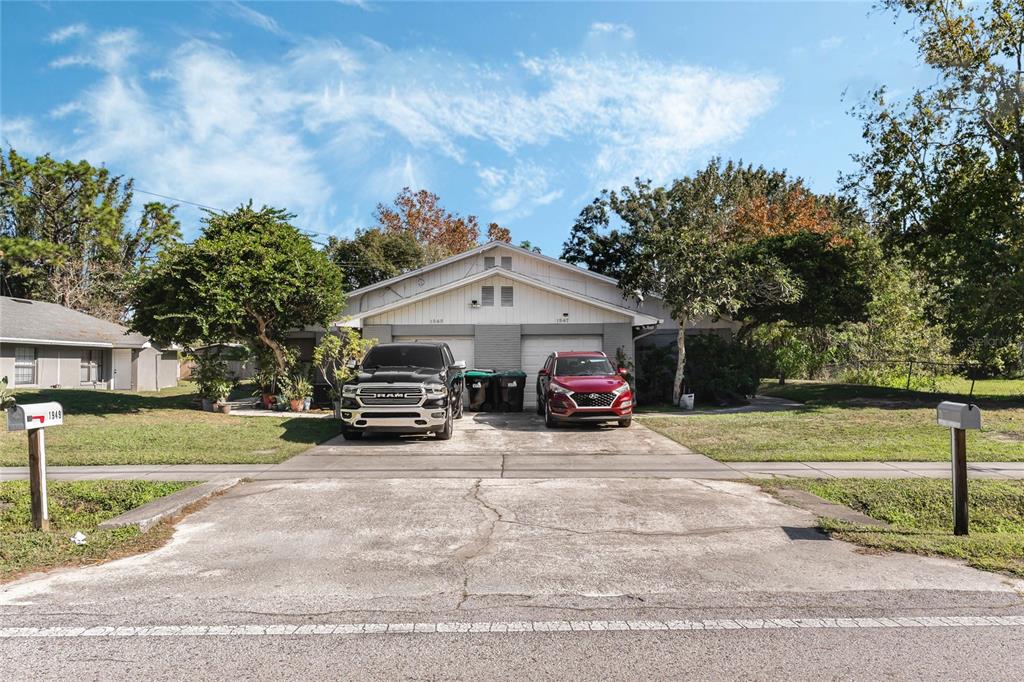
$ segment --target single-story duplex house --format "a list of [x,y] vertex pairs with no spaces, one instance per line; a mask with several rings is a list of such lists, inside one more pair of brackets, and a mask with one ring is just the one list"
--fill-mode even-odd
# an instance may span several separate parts
[[0,378],[6,376],[11,387],[102,388],[120,390],[155,390],[176,386],[178,379],[178,350],[158,348],[145,336],[131,332],[125,327],[52,303],[0,296]]
[[[614,358],[619,350],[632,362],[638,342],[665,345],[676,339],[678,327],[658,297],[648,297],[642,302],[620,290],[617,280],[532,251],[501,242],[492,242],[405,274],[350,292],[342,325],[361,329],[363,336],[385,342],[409,340],[447,341],[457,360],[464,360],[469,367],[500,370],[523,369],[529,377],[524,401],[531,406],[535,399],[531,381],[551,351],[602,351]],[[695,320],[692,324],[692,333],[729,333],[732,321]],[[317,333],[309,331],[307,343],[315,343]]]

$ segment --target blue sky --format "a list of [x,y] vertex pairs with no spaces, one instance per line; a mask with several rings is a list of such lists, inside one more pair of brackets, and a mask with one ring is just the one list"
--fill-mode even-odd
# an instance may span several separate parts
[[[861,149],[860,129],[847,111],[883,82],[898,94],[929,81],[901,24],[865,3],[691,3],[673,4],[381,3],[372,2],[136,3],[1,3],[0,128],[1,139],[24,154],[86,159],[136,179],[138,188],[222,209],[247,200],[289,208],[306,230],[342,235],[371,224],[374,206],[407,185],[436,191],[449,209],[509,226],[516,241],[527,239],[556,256],[579,210],[604,187],[617,187],[638,175],[662,182],[686,174],[718,155],[786,169],[820,191],[835,190],[838,172],[851,169],[849,154]],[[198,210],[184,205],[181,215],[188,237],[196,234]]]

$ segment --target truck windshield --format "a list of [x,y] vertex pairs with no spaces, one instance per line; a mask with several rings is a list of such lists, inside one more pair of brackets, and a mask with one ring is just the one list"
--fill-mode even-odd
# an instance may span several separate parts
[[406,345],[386,345],[372,348],[364,359],[363,366],[370,369],[382,367],[417,367],[437,369],[442,369],[444,365],[440,348],[432,346]]
[[602,357],[589,357],[581,356],[560,358],[556,359],[555,376],[608,376],[616,374],[609,360]]

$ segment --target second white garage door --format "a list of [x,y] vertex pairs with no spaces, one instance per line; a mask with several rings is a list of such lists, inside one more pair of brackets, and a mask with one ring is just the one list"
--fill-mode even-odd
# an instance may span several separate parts
[[603,351],[602,335],[569,336],[553,335],[551,336],[523,336],[521,348],[521,368],[526,372],[527,376],[524,399],[524,406],[531,408],[536,405],[536,381],[537,373],[549,355],[554,352],[583,351]]
[[467,368],[473,368],[475,363],[474,356],[474,337],[453,337],[431,336],[394,336],[393,342],[416,342],[414,341],[436,343],[443,342],[448,344],[456,361],[464,360],[466,363]]

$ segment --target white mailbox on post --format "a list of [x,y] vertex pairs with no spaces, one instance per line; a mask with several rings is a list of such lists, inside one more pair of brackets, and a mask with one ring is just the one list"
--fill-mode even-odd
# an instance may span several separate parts
[[939,404],[937,408],[937,419],[938,425],[950,428],[954,530],[954,534],[958,536],[969,535],[968,505],[968,479],[966,447],[966,429],[981,429],[981,409],[975,405],[947,401]]
[[7,413],[7,431],[17,431],[39,429],[63,424],[63,409],[60,403],[54,402],[20,405],[10,408]]
[[981,429],[981,410],[975,405],[952,402],[941,402],[937,408],[937,417],[938,425],[956,429]]
[[56,402],[48,402],[34,404],[16,405],[7,410],[7,431],[27,431],[28,439],[32,524],[38,530],[49,530],[49,524],[45,466],[45,428],[63,425],[63,409],[61,404]]

